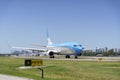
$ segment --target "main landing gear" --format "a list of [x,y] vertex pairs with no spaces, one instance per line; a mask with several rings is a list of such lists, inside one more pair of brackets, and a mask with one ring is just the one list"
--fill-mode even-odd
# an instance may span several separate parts
[[76,59],[79,57],[75,56],[75,60]]
[[65,58],[70,58],[70,55],[66,55]]
[[[70,55],[67,55],[64,57],[69,59],[70,57]],[[75,59],[79,58],[77,57],[79,56],[75,56]]]

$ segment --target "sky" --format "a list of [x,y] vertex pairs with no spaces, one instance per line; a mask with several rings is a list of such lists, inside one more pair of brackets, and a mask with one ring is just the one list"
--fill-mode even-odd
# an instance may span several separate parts
[[11,50],[9,46],[9,45],[16,46],[29,47],[34,46],[30,44],[35,44],[46,45],[47,43],[46,29],[48,29],[50,37],[54,44],[55,43],[70,42],[72,41],[80,43],[85,49],[95,49],[96,47],[105,48],[103,47],[114,48],[120,48],[120,0],[0,0],[0,53],[9,53]]

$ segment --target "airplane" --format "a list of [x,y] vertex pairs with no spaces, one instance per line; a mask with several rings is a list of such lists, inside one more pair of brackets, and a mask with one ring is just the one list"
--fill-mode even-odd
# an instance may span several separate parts
[[76,60],[78,57],[79,56],[83,55],[82,54],[83,49],[84,49],[81,44],[80,44],[76,42],[68,42],[62,43],[54,44],[49,37],[48,30],[47,33],[47,38],[48,36],[47,41],[48,42],[47,46],[43,46],[46,48],[44,49],[40,48],[42,49],[38,48],[31,48],[17,47],[11,47],[13,48],[17,48],[27,50],[32,50],[34,52],[35,51],[42,52],[46,52],[50,57],[51,58],[55,58],[55,54],[60,55],[65,55],[65,58],[70,58],[71,55],[74,55]]

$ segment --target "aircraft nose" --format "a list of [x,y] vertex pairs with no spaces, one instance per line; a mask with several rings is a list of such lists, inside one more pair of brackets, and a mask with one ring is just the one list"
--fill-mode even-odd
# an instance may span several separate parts
[[81,44],[81,47],[80,45],[81,49],[85,49],[84,48]]
[[81,46],[80,47],[82,51],[83,49],[85,48]]

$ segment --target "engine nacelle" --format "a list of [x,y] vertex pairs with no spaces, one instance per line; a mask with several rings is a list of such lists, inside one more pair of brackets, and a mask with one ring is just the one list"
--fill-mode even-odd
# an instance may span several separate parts
[[55,56],[54,57],[54,52],[53,51],[49,51],[47,52],[50,57],[50,58],[54,58]]
[[52,52],[49,52],[49,55],[52,56],[54,55],[54,52],[50,51]]
[[60,51],[55,49],[56,50],[49,50],[46,52],[50,55],[51,54],[55,55],[53,54],[60,54]]

